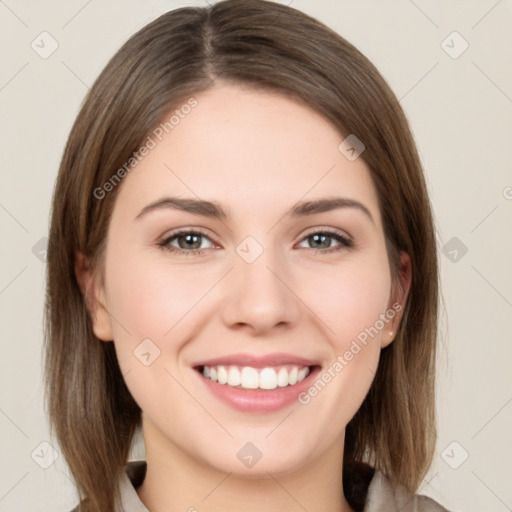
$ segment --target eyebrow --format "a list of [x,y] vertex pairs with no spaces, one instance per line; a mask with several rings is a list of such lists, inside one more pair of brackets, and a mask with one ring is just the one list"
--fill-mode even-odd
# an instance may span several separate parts
[[[228,214],[218,202],[190,198],[172,197],[165,197],[145,206],[134,219],[139,219],[151,212],[166,209],[173,209],[220,220],[224,220],[228,218]],[[374,223],[374,220],[368,208],[358,201],[352,199],[340,197],[329,197],[308,201],[302,201],[295,204],[285,215],[291,217],[292,219],[316,214],[342,208],[354,208],[362,212]]]

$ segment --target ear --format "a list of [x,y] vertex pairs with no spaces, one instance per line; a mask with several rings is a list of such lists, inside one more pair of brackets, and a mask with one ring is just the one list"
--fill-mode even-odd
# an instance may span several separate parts
[[394,340],[402,319],[412,280],[412,272],[410,258],[406,252],[400,251],[400,260],[398,272],[398,279],[394,280],[390,296],[390,300],[388,304],[388,311],[394,311],[395,315],[386,325],[382,333],[381,342],[381,348],[388,346]]
[[111,319],[105,304],[105,296],[103,284],[101,283],[98,275],[92,271],[89,259],[81,252],[75,253],[75,275],[84,299],[92,321],[94,333],[98,339],[105,341],[112,341],[113,335]]

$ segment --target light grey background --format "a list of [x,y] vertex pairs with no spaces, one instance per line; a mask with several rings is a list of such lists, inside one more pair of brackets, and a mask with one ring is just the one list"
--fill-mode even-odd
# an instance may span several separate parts
[[[420,491],[433,497],[453,510],[499,512],[511,509],[512,355],[512,240],[512,66],[512,2],[503,0],[457,1],[398,0],[394,1],[292,0],[291,5],[320,19],[354,44],[374,62],[395,91],[410,120],[425,167],[437,222],[443,290],[446,309],[442,324],[443,340],[440,351],[438,389],[439,435],[434,464]],[[0,142],[1,146],[0,223],[2,235],[0,281],[1,346],[0,369],[0,511],[68,511],[76,504],[76,495],[57,444],[49,438],[42,398],[41,368],[42,310],[44,295],[44,246],[52,191],[63,146],[85,93],[111,56],[129,36],[163,12],[184,5],[204,5],[204,2],[97,0],[44,1],[0,0],[0,30],[2,34],[0,77]],[[46,56],[54,41],[59,45],[53,54]]]

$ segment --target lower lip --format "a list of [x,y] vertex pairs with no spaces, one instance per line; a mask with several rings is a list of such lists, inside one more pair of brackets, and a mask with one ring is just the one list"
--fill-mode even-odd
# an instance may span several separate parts
[[308,389],[320,371],[320,367],[313,367],[305,379],[294,385],[289,385],[285,387],[278,387],[272,390],[245,390],[232,387],[226,384],[222,384],[205,377],[199,372],[195,370],[208,389],[219,399],[233,408],[243,412],[266,413],[274,412],[282,409],[298,401],[298,395]]

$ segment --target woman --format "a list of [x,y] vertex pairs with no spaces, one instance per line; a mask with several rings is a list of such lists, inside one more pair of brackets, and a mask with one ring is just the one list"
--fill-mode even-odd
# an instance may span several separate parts
[[[435,234],[427,191],[412,135],[396,98],[372,64],[348,42],[317,21],[292,8],[261,0],[226,0],[205,8],[184,8],[167,13],[135,34],[112,58],[88,94],[69,137],[55,189],[48,256],[46,376],[50,421],[83,499],[76,511],[252,510],[365,511],[446,510],[430,498],[414,495],[431,462],[435,443],[434,381],[438,288]],[[127,463],[131,445],[138,428],[142,428],[147,460]]]

